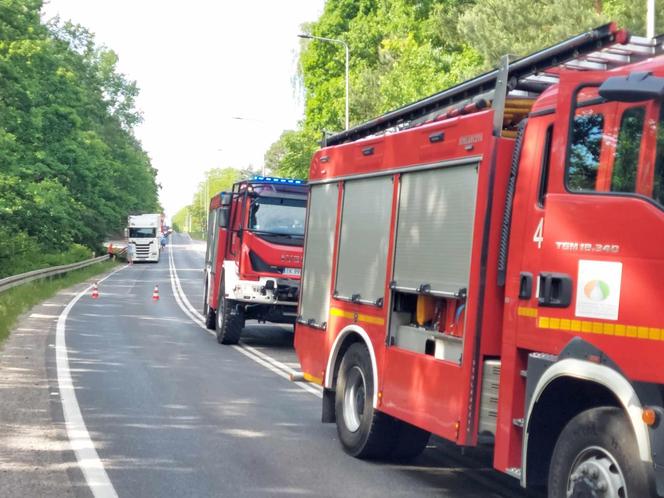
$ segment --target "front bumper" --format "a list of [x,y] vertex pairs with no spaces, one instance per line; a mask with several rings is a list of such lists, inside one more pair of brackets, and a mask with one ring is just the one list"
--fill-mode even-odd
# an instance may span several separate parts
[[299,281],[288,279],[280,279],[268,277],[261,277],[258,281],[236,280],[230,289],[228,288],[226,297],[233,300],[250,304],[259,304],[272,305],[291,306],[296,307],[299,295]]

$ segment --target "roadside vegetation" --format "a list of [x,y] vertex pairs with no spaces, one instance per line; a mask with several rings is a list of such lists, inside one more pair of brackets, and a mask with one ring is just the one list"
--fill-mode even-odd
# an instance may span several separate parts
[[[645,0],[543,0],[326,0],[323,12],[317,21],[301,27],[304,33],[344,41],[350,48],[350,126],[356,125],[394,109],[426,97],[497,66],[503,54],[519,57],[612,20],[636,35],[645,35]],[[310,161],[324,134],[342,131],[345,119],[345,60],[343,46],[304,38],[299,57],[299,73],[294,79],[295,91],[304,94],[305,116],[296,129],[284,131],[266,152],[264,159],[265,169],[273,175],[307,179]],[[193,233],[204,231],[207,206],[206,192],[210,196],[232,184],[231,178],[247,177],[250,173],[227,168],[208,171],[193,196],[191,204],[182,208],[172,219],[175,230]],[[664,2],[657,2],[657,33],[664,31]]]
[[[327,0],[319,20],[302,28],[304,32],[315,36],[344,40],[350,47],[350,125],[356,125],[404,105],[426,97],[494,67],[502,55],[522,56],[583,31],[613,20],[636,35],[645,35],[646,4],[645,0],[498,0]],[[340,45],[305,39],[302,43],[299,61],[300,73],[296,83],[305,96],[305,116],[297,129],[285,131],[266,153],[264,162],[267,169],[281,176],[306,178],[311,157],[323,135],[343,130],[345,115],[345,66],[344,49]],[[664,31],[664,2],[657,2],[657,33]]]
[[222,191],[229,191],[234,183],[239,180],[256,174],[249,170],[240,170],[230,167],[225,168],[214,168],[206,171],[203,181],[199,183],[197,188],[192,197],[192,202],[188,205],[180,209],[172,218],[172,225],[174,230],[189,233],[193,239],[203,240],[206,235],[206,216],[209,206],[209,199],[216,194]]
[[85,281],[91,277],[107,272],[119,264],[114,261],[104,261],[84,268],[52,277],[34,281],[12,288],[0,294],[0,344],[8,337],[11,329],[21,315],[38,303],[51,297],[60,290]]
[[159,208],[156,174],[147,155],[134,135],[134,128],[142,119],[134,104],[138,91],[136,84],[117,71],[117,56],[111,49],[96,46],[93,34],[81,26],[55,19],[41,19],[42,0],[0,0],[0,278],[33,269],[88,258],[93,251],[101,252],[100,244],[106,235],[123,229],[128,214],[134,212],[156,212]]

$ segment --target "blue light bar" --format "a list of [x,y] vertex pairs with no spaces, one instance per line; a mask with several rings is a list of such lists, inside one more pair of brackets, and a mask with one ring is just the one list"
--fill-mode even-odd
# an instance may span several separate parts
[[306,182],[303,180],[289,178],[285,178],[262,176],[253,176],[251,180],[255,182],[268,183],[283,184],[298,185],[302,185]]

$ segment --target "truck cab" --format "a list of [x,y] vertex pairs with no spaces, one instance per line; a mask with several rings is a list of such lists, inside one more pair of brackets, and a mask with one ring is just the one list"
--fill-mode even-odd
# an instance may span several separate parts
[[293,324],[296,320],[302,261],[306,207],[308,187],[302,180],[258,176],[235,184],[230,192],[221,192],[210,200],[205,274],[204,313],[207,328],[217,331],[218,342],[222,344],[234,344],[238,342],[246,320],[253,319],[264,322]]
[[133,245],[134,252],[133,261],[141,261],[158,262],[160,257],[160,246],[162,215],[158,213],[152,213],[150,214],[130,215],[128,218],[128,226],[126,231],[127,237],[127,243]]

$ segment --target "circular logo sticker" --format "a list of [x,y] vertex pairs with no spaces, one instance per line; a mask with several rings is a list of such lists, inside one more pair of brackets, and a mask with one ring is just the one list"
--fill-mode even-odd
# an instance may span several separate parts
[[602,301],[609,297],[610,289],[607,283],[603,281],[599,280],[592,280],[585,284],[584,289],[584,293],[587,298],[594,301]]

